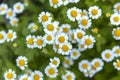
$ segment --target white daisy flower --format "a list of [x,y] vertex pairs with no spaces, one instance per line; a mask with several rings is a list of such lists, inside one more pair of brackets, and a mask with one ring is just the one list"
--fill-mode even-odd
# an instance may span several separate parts
[[115,57],[120,57],[120,46],[114,46],[112,50],[114,54]]
[[74,32],[75,36],[75,39],[79,42],[83,37],[86,33],[84,33],[86,32],[80,29],[76,29],[75,34]]
[[26,69],[24,68],[28,66],[27,64],[28,62],[26,57],[24,56],[20,56],[16,59],[16,63],[18,67],[22,70]]
[[76,77],[74,73],[70,71],[66,71],[66,74],[64,75],[62,75],[62,80],[75,80]]
[[81,42],[78,43],[78,48],[80,51],[81,52],[86,50],[87,49],[87,45],[86,47],[85,43]]
[[52,34],[45,34],[44,37],[45,42],[48,44],[53,44],[54,42],[54,35]]
[[63,67],[68,68],[70,68],[74,63],[75,62],[71,59],[73,58],[71,58],[67,56],[65,58],[64,56]]
[[75,34],[76,30],[72,30],[72,28],[69,32],[69,39],[68,37],[69,41],[71,41],[72,43],[76,43],[77,42],[75,38]]
[[95,73],[91,71],[86,71],[88,72],[84,72],[84,76],[87,77],[92,78],[95,74]]
[[64,33],[60,33],[55,36],[55,41],[58,45],[60,43],[64,43],[68,42],[68,36]]
[[26,75],[30,76],[32,72],[32,70],[30,69],[26,69],[25,72]]
[[120,13],[120,2],[119,2],[114,5],[114,9],[113,9],[115,13]]
[[19,21],[19,19],[17,18],[14,18],[10,19],[10,24],[13,26],[17,26]]
[[8,10],[7,8],[6,17],[7,19],[11,19],[15,17],[16,15],[16,14],[10,7]]
[[116,26],[120,25],[120,14],[116,13],[115,13],[110,16],[110,20],[111,24],[116,25]]
[[88,11],[86,10],[82,10],[80,9],[81,18],[82,17],[88,16]]
[[28,77],[30,77],[26,74],[25,74],[21,76],[20,76],[19,80],[29,80]]
[[88,47],[86,48],[90,48],[89,49],[93,48],[95,42],[96,42],[95,38],[91,35],[87,35],[83,36],[83,37],[81,41]]
[[90,28],[92,24],[91,19],[88,18],[90,17],[84,16],[86,17],[81,17],[78,21],[79,26],[81,29],[85,29],[84,30],[89,28],[89,26]]
[[60,47],[59,48],[59,44],[54,43],[53,45],[53,49],[56,53]]
[[11,69],[10,69],[4,73],[4,79],[7,80],[16,80],[17,75],[16,75],[15,71],[14,71]]
[[46,46],[46,44],[43,37],[41,36],[37,36],[34,41],[35,41],[35,47],[39,48],[40,49],[41,49]]
[[66,24],[62,24],[60,27],[59,31],[65,33],[65,34],[69,34],[69,33],[71,26],[72,25]]
[[51,7],[56,8],[61,6],[62,4],[62,0],[49,0],[49,3]]
[[58,71],[56,67],[48,66],[45,68],[45,73],[48,77],[55,78],[57,77],[58,73]]
[[8,7],[8,5],[4,3],[1,3],[0,6],[0,15],[5,15],[7,11]]
[[78,49],[74,48],[71,50],[70,56],[73,60],[77,60],[81,55],[80,51]]
[[101,53],[101,55],[102,59],[107,62],[111,62],[114,58],[114,55],[112,50],[107,49],[105,50]]
[[95,68],[97,72],[102,70],[104,65],[104,63],[100,58],[97,58],[93,59],[91,63],[94,68]]
[[7,38],[6,36],[7,36],[5,31],[0,31],[0,44],[5,42]]
[[68,4],[69,4],[69,0],[60,0],[62,1],[62,5],[64,5],[64,6]]
[[45,24],[49,22],[51,22],[52,18],[50,13],[48,12],[41,12],[39,15],[38,19],[40,23]]
[[83,60],[80,62],[79,63],[78,67],[81,72],[86,72],[90,70],[91,68],[91,63],[87,60]]
[[116,27],[118,28],[113,28],[112,34],[114,39],[116,40],[120,40],[120,27]]
[[93,19],[98,19],[102,14],[102,13],[101,9],[97,6],[91,6],[91,8],[90,6],[88,10],[89,12],[89,16]]
[[43,73],[39,71],[35,70],[36,71],[32,72],[30,77],[29,80],[43,80]]
[[33,22],[29,23],[27,29],[31,31],[30,32],[34,33],[35,31],[36,33],[37,29],[33,29],[33,26],[35,26],[35,24],[36,23]]
[[24,4],[20,3],[22,2],[18,2],[14,4],[13,7],[13,11],[17,13],[18,14],[22,13],[24,9]]
[[54,67],[58,67],[60,63],[60,59],[56,57],[52,58],[50,58],[50,62],[49,65]]
[[80,10],[78,8],[74,7],[71,8],[67,10],[67,15],[69,19],[70,20],[74,22],[76,21],[74,20],[79,20],[79,19],[81,15],[80,14]]
[[[35,46],[35,38],[36,40],[35,36],[29,35],[26,37],[26,43],[28,48],[32,48],[32,50]],[[41,43],[40,41],[39,43]]]
[[58,49],[58,53],[64,55],[69,55],[71,53],[72,45],[69,43],[64,43],[59,45],[60,48]]
[[17,38],[16,32],[15,32],[12,30],[8,30],[7,36],[7,40],[8,42],[12,41]]
[[55,21],[54,22],[50,22],[46,25],[43,25],[44,29],[44,32],[48,34],[55,34],[57,31],[57,27],[58,29],[59,22]]
[[120,60],[117,59],[116,62],[113,62],[113,65],[115,69],[120,70]]

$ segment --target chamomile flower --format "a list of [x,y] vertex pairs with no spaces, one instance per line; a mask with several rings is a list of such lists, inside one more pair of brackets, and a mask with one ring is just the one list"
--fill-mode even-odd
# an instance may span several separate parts
[[95,73],[89,70],[90,71],[84,72],[84,76],[87,77],[92,78],[95,74]]
[[45,42],[48,44],[53,44],[54,40],[54,35],[50,34],[45,34],[44,37]]
[[60,33],[55,36],[55,41],[58,45],[60,43],[64,43],[68,42],[68,36],[64,33]]
[[14,18],[10,19],[10,24],[13,26],[17,26],[19,21],[19,19],[17,18]]
[[81,72],[86,72],[90,70],[91,68],[91,63],[87,60],[83,60],[80,62],[79,63],[78,67]]
[[100,58],[96,58],[94,59],[93,59],[91,63],[94,68],[95,68],[97,72],[103,69],[104,63]]
[[85,43],[81,42],[78,43],[78,48],[80,51],[81,52],[86,50],[87,49],[87,45],[86,47]]
[[59,48],[59,44],[54,43],[53,45],[53,49],[56,53],[57,52]]
[[30,80],[28,78],[30,77],[26,74],[23,74],[25,75],[20,76],[19,80]]
[[0,44],[5,42],[7,38],[6,37],[6,32],[4,31],[0,31]]
[[107,49],[105,50],[101,53],[101,55],[102,59],[107,62],[111,62],[114,58],[114,55],[112,50]]
[[77,60],[80,56],[81,54],[79,50],[75,48],[74,47],[71,51],[70,56],[73,60]]
[[14,71],[11,69],[10,69],[4,73],[4,79],[7,80],[16,80],[17,75],[16,75],[15,71]]
[[7,19],[11,19],[15,17],[16,15],[16,14],[10,7],[8,10],[7,8],[6,17]]
[[56,67],[48,66],[45,68],[45,73],[48,77],[55,78],[57,77],[58,73],[58,71]]
[[[28,48],[32,48],[32,50],[35,46],[35,38],[36,40],[35,36],[29,35],[26,37],[26,43]],[[39,43],[41,43],[40,41]]]
[[102,14],[102,13],[101,9],[97,6],[91,6],[91,8],[90,6],[88,10],[89,12],[89,16],[93,19],[98,19]]
[[114,39],[116,40],[120,40],[120,27],[116,27],[118,28],[113,28],[112,34]]
[[[30,23],[29,24],[27,28],[29,30],[31,30],[29,31],[33,33],[36,32],[38,28],[37,24],[36,26],[34,22],[32,22]],[[35,27],[37,28],[32,28]]]
[[66,71],[66,74],[64,75],[62,75],[62,80],[75,80],[76,77],[74,73],[70,71]]
[[72,29],[74,30],[70,30],[69,35],[69,41],[73,42],[71,43],[76,43],[77,42],[75,38],[75,31],[77,30]]
[[115,57],[120,57],[120,46],[114,46],[112,50],[114,54]]
[[40,23],[45,24],[49,22],[51,22],[52,18],[50,13],[48,12],[41,12],[39,15],[38,19]]
[[69,43],[65,43],[58,45],[61,47],[58,49],[58,53],[64,55],[69,55],[71,53],[72,45]]
[[113,62],[113,65],[115,69],[120,70],[120,60],[117,59],[116,62]]
[[55,21],[54,22],[50,22],[42,27],[44,27],[44,32],[48,34],[55,34],[57,31],[57,27],[58,29],[59,22]]
[[72,66],[74,63],[72,59],[72,58],[66,56],[65,58],[64,56],[63,67],[67,68],[71,68],[69,67]]
[[71,8],[67,10],[67,15],[69,19],[70,20],[74,22],[76,21],[74,20],[79,20],[80,16],[80,10],[78,8],[74,7]]
[[35,41],[35,47],[39,48],[40,49],[41,49],[46,46],[46,44],[43,37],[41,36],[37,36],[34,41]]
[[62,4],[62,0],[49,0],[50,6],[54,8],[60,7]]
[[91,23],[91,19],[88,18],[90,17],[84,16],[86,17],[81,17],[78,21],[79,26],[81,29],[85,29],[84,30],[89,28],[90,26],[91,28],[92,21]]
[[81,41],[88,47],[86,48],[90,48],[89,49],[93,48],[95,42],[96,42],[94,37],[91,35],[87,35],[83,36],[83,37]]
[[80,10],[81,17],[89,16],[88,15],[88,11],[86,10]]
[[28,62],[27,63],[27,58],[24,56],[20,56],[16,59],[16,63],[18,67],[22,70],[26,69],[24,68],[28,66],[27,64]]
[[113,9],[115,13],[118,12],[116,13],[120,13],[120,3],[119,2],[114,5],[114,9]]
[[12,30],[8,30],[7,36],[7,40],[8,42],[12,41],[17,38],[16,32],[15,32]]
[[64,5],[64,6],[68,4],[69,4],[69,0],[60,0],[62,1],[62,5]]
[[60,63],[60,59],[56,57],[52,58],[50,58],[50,62],[49,65],[54,67],[58,67]]
[[71,26],[68,24],[62,24],[60,27],[59,31],[64,33],[67,34],[69,33]]
[[8,7],[8,5],[4,3],[0,4],[0,15],[5,15],[7,11]]
[[35,70],[36,71],[32,72],[29,80],[43,80],[43,73],[39,71]]
[[86,32],[80,29],[76,29],[75,34],[74,32],[75,36],[75,39],[79,42],[83,37],[86,33],[84,33]]
[[116,25],[116,26],[120,25],[120,14],[116,13],[115,13],[110,16],[110,20],[111,24]]
[[22,2],[18,2],[14,4],[13,7],[14,12],[18,14],[22,13],[24,9],[24,4],[20,3]]

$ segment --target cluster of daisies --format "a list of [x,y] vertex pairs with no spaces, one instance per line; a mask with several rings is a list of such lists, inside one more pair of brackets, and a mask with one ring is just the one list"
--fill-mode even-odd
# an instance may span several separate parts
[[64,6],[69,4],[70,3],[77,3],[81,0],[49,0],[49,3],[51,7],[56,8],[57,8],[63,5]]
[[9,42],[13,42],[12,41],[17,38],[16,32],[15,32],[12,30],[8,30],[7,34],[5,31],[0,31],[0,44],[4,43],[5,41]]
[[17,14],[21,14],[23,12],[24,8],[24,4],[20,3],[22,2],[18,2],[14,4],[13,7],[14,8],[9,8],[7,4],[5,3],[1,3],[0,6],[0,15],[6,16],[4,17],[9,21],[12,26],[17,26],[19,21],[18,17],[17,19]]

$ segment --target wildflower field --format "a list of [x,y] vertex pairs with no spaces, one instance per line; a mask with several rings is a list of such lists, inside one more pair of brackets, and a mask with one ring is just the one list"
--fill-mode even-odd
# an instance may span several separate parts
[[120,80],[120,22],[120,0],[0,0],[0,80]]

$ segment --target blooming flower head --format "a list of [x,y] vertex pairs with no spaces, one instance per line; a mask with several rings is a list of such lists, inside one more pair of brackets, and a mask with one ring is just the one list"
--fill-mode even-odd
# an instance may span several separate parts
[[60,0],[49,0],[50,6],[54,8],[57,8],[61,6],[62,5],[62,1]]
[[72,58],[66,56],[65,58],[64,56],[63,67],[68,68],[70,68],[73,64],[74,63],[72,59]]
[[80,10],[81,17],[85,17],[86,16],[87,18],[88,14],[88,11],[86,10],[82,10],[80,9]]
[[15,32],[12,30],[8,30],[7,37],[7,41],[9,41],[7,42],[12,41],[17,38],[16,32]]
[[15,17],[16,15],[16,14],[10,7],[8,10],[7,8],[6,17],[7,19],[11,19]]
[[116,25],[116,26],[120,25],[120,14],[116,13],[115,13],[110,16],[110,20],[111,24]]
[[62,24],[60,27],[59,31],[65,33],[65,34],[69,34],[71,26],[68,24]]
[[114,5],[114,9],[113,9],[115,13],[118,12],[116,13],[120,13],[120,3],[119,2]]
[[56,57],[52,58],[50,58],[50,64],[49,62],[50,66],[57,67],[58,67],[60,63],[60,59]]
[[27,74],[23,74],[25,75],[21,75],[19,79],[20,80],[30,80],[27,78],[29,78]]
[[10,24],[13,26],[17,26],[19,21],[19,19],[17,18],[14,18],[10,19]]
[[49,44],[53,44],[54,42],[54,35],[52,34],[45,34],[44,37],[45,43]]
[[0,15],[5,15],[7,11],[8,7],[8,5],[4,3],[0,4]]
[[69,4],[69,0],[60,0],[62,1],[62,5],[64,5],[64,6],[68,4]]
[[66,71],[66,74],[64,75],[62,75],[62,80],[75,80],[76,77],[74,73],[70,71]]
[[120,27],[116,27],[118,28],[113,28],[112,34],[114,39],[116,40],[120,40]]
[[80,56],[81,55],[79,50],[75,48],[74,47],[71,51],[70,56],[73,60],[77,60]]
[[112,50],[114,54],[115,57],[119,57],[120,55],[120,46],[114,46]]
[[5,42],[7,38],[6,36],[6,32],[4,31],[0,31],[0,44]]
[[14,12],[18,14],[22,13],[24,9],[24,4],[20,3],[22,2],[18,2],[14,4],[13,7]]
[[115,69],[120,70],[120,60],[117,59],[116,62],[113,62],[113,65]]

